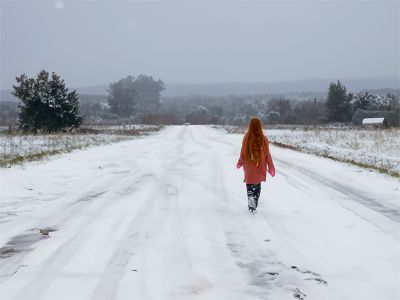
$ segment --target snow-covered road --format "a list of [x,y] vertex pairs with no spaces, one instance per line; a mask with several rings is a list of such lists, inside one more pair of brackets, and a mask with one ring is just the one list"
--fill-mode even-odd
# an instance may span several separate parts
[[[9,169],[0,169],[0,300],[66,299],[70,300],[135,299],[313,299],[317,300],[400,299],[400,180],[326,159],[270,146],[277,171],[275,178],[269,178],[262,186],[258,215],[252,216],[247,211],[247,201],[242,171],[235,168],[241,144],[241,135],[230,135],[207,126],[176,126],[167,128],[156,135],[131,141],[79,151],[53,158],[45,163],[32,163]],[[43,228],[52,230],[48,237],[38,232]]]

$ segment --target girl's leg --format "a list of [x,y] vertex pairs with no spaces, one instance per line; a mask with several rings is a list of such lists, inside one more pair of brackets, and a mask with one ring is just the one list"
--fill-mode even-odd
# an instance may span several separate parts
[[260,196],[261,188],[261,183],[254,185],[255,187],[255,208],[259,207],[258,206],[258,201]]
[[257,184],[246,184],[248,199],[248,208],[255,209],[258,207],[258,200],[260,196],[261,188],[261,183]]
[[256,209],[257,205],[256,200],[256,197],[258,201],[256,190],[257,192],[257,185],[253,184],[246,184],[248,200],[248,208],[251,209]]

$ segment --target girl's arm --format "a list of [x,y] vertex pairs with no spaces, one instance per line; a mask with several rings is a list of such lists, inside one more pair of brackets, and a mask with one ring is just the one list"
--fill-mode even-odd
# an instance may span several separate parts
[[266,143],[266,147],[267,151],[266,156],[266,162],[268,167],[268,171],[273,178],[275,175],[275,169],[271,154],[269,148],[269,142],[267,138],[268,137],[265,137]]
[[244,160],[244,139],[243,139],[240,155],[240,157],[239,158],[236,166],[238,169],[243,166]]

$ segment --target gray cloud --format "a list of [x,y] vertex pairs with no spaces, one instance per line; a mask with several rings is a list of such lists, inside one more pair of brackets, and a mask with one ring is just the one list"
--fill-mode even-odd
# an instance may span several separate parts
[[167,82],[276,81],[309,78],[335,78],[398,77],[400,68],[399,55],[399,2],[342,2],[227,2],[143,2],[121,1],[96,2],[92,1],[17,1],[1,1],[1,89],[9,89],[14,82],[14,77],[20,73],[35,74],[41,69],[58,72],[72,86],[86,86],[110,82],[129,74],[136,75],[140,73],[150,74]]

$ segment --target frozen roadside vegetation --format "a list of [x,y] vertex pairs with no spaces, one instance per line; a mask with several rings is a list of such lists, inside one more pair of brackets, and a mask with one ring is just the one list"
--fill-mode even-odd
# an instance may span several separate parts
[[139,136],[148,134],[159,131],[161,127],[153,125],[126,125],[122,126],[94,126],[83,128],[71,133],[32,134],[23,134],[17,131],[0,130],[0,167],[9,167],[13,165],[28,161],[39,160],[50,155],[70,152],[76,149],[84,149],[89,147],[130,140]]
[[[266,128],[266,132],[271,143],[280,146],[302,151],[303,152],[325,157],[340,161],[354,164],[360,166],[374,169],[395,176],[400,176],[400,129],[396,128],[386,129],[344,128],[309,127],[304,126],[285,129]],[[245,128],[230,126],[225,128],[226,131],[232,133],[243,133]]]

